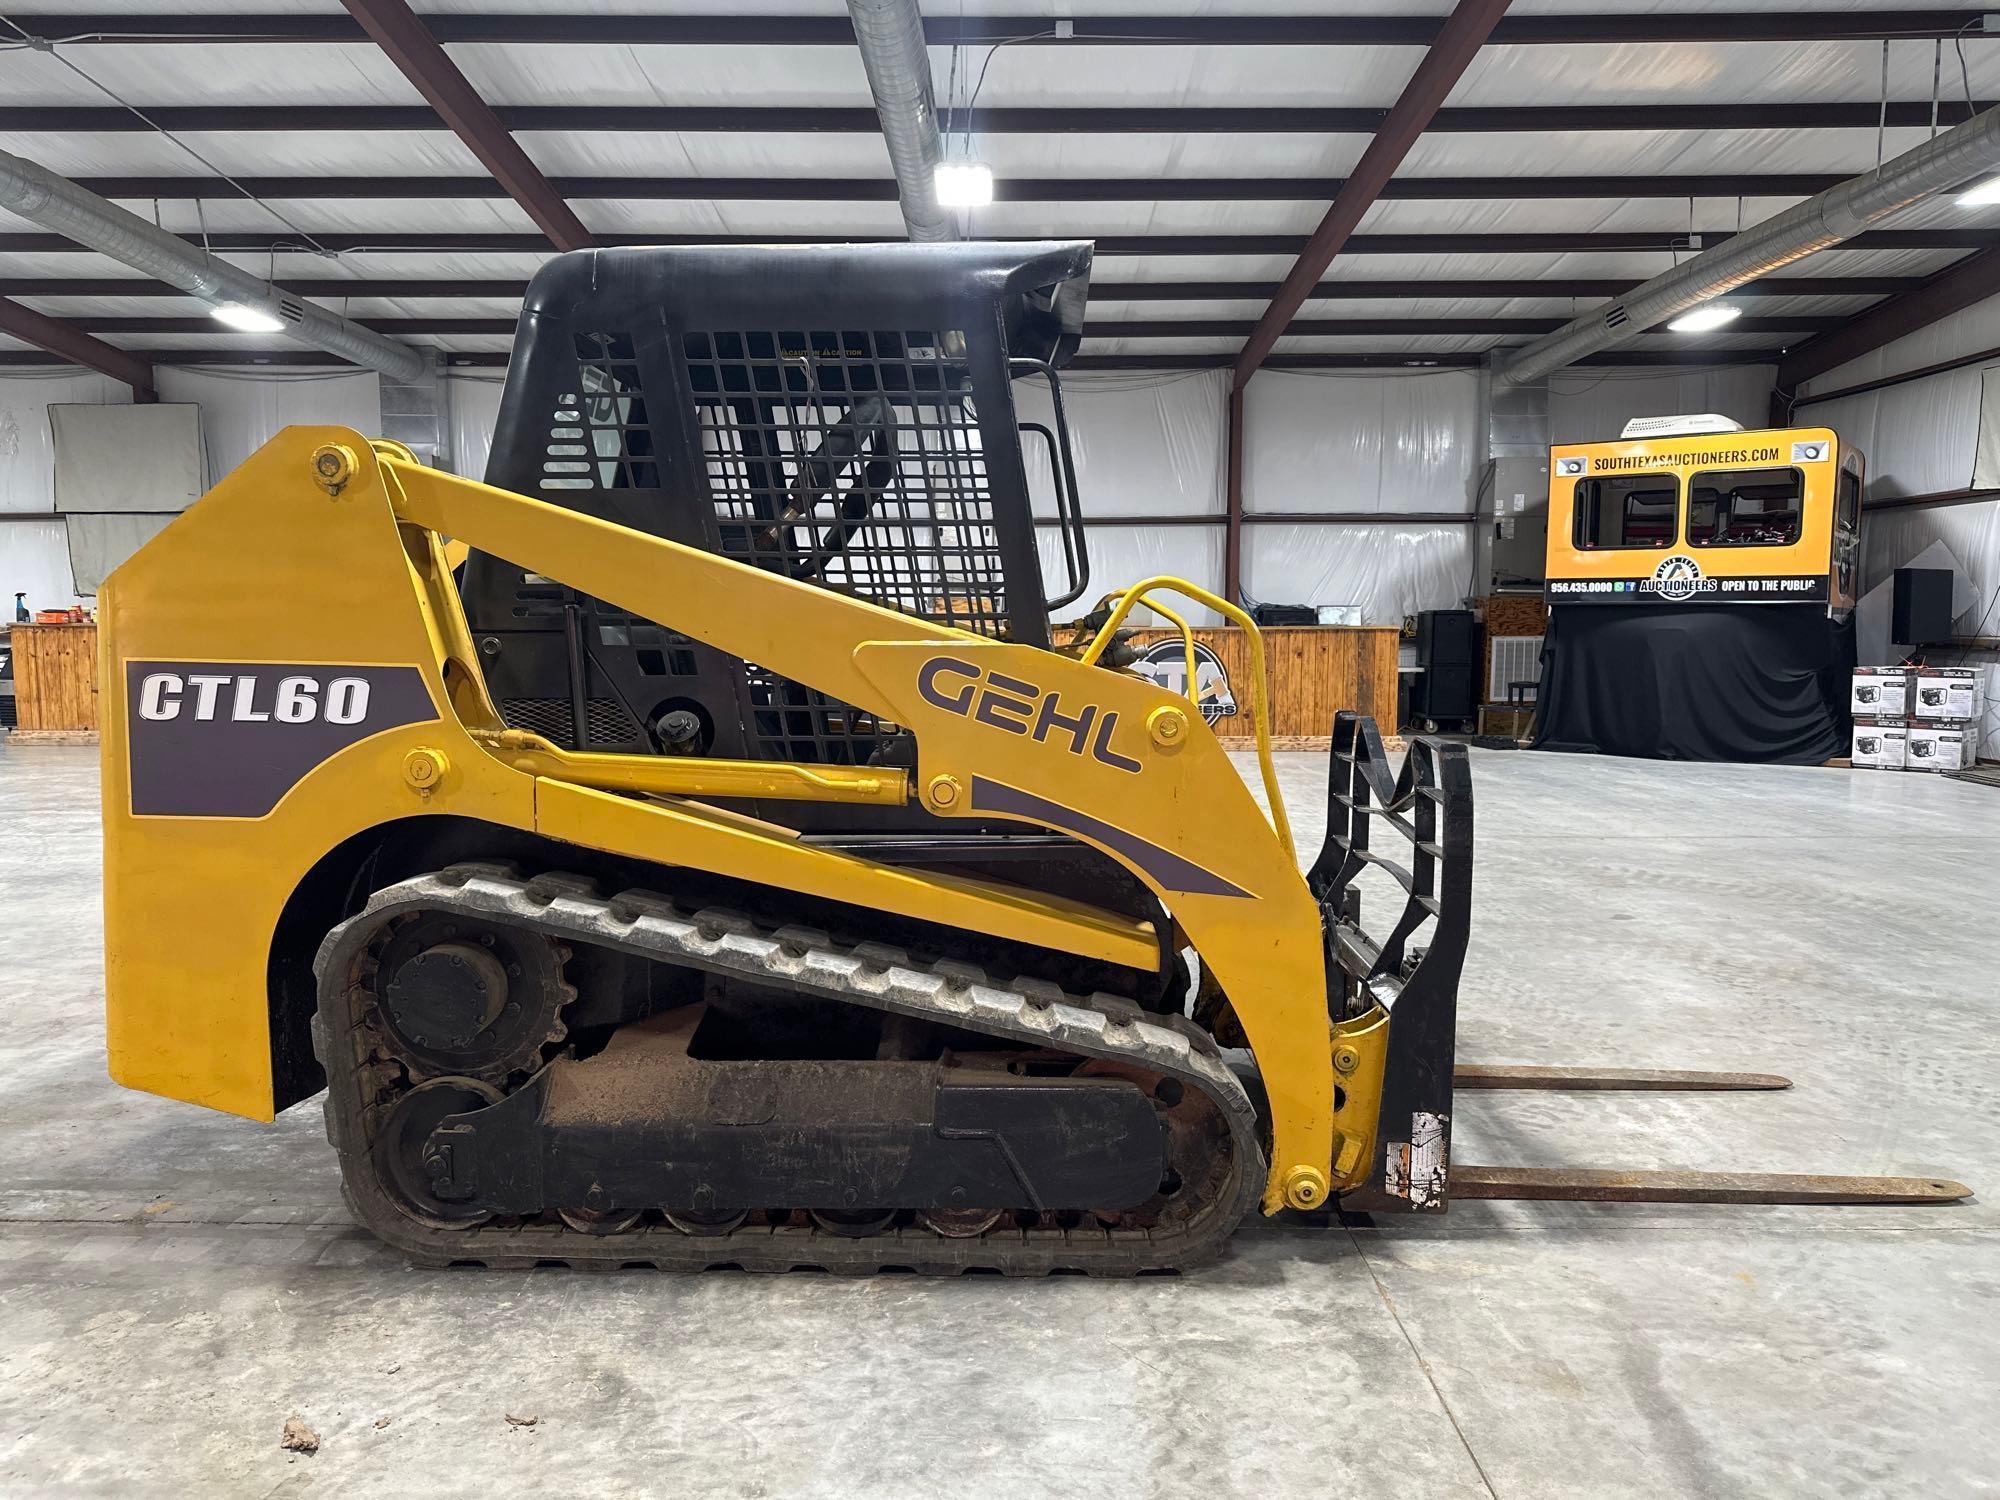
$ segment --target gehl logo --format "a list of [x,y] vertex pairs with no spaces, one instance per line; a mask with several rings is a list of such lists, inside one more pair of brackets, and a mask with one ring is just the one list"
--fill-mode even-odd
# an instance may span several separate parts
[[138,708],[140,718],[152,721],[174,721],[186,715],[194,721],[208,722],[223,718],[236,723],[276,722],[295,725],[320,721],[336,725],[359,725],[367,716],[371,684],[359,676],[337,676],[323,683],[317,677],[298,675],[281,677],[260,704],[260,679],[255,675],[155,672],[141,679]]
[[933,707],[1045,744],[1053,739],[1074,755],[1087,756],[1119,771],[1139,773],[1142,764],[1110,748],[1120,714],[1087,703],[1072,714],[1065,714],[1059,691],[1046,691],[1028,682],[948,657],[936,657],[926,661],[917,674],[917,691]]

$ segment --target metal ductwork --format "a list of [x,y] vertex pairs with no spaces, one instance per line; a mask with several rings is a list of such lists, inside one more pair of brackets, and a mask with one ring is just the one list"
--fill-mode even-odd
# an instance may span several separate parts
[[911,241],[943,241],[956,237],[950,212],[937,203],[934,180],[936,167],[943,158],[922,19],[917,0],[848,0],[848,8],[898,187],[900,207]]
[[384,336],[303,300],[190,246],[187,242],[24,158],[0,150],[0,206],[212,305],[236,304],[262,311],[283,322],[285,335],[406,383],[417,381],[430,370],[428,352]]
[[1792,262],[1847,239],[1937,193],[2000,170],[2000,107],[1987,111],[1863,175],[1841,183],[1640,285],[1611,306],[1580,317],[1495,363],[1495,382],[1513,384],[1534,381],[1583,357],[1625,343],[1647,329]]

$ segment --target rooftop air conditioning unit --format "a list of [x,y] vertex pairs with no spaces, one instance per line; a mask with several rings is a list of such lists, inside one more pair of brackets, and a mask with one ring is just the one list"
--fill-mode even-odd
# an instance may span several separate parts
[[1743,425],[1721,414],[1710,413],[1632,418],[1626,423],[1621,433],[1622,438],[1656,438],[1745,431]]

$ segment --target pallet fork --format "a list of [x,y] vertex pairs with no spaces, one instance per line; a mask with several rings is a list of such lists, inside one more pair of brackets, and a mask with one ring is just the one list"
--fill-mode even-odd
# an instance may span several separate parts
[[[1401,1210],[1442,1213],[1452,1199],[1743,1204],[1935,1204],[1969,1197],[1970,1187],[1945,1179],[1837,1175],[1474,1165],[1453,1160],[1450,1141],[1454,1091],[1669,1092],[1775,1091],[1793,1086],[1777,1074],[1457,1063],[1455,1057],[1457,994],[1468,940],[1472,889],[1473,805],[1467,746],[1427,737],[1412,738],[1400,773],[1393,772],[1376,724],[1366,716],[1342,711],[1336,718],[1329,768],[1328,828],[1307,882],[1326,915],[1330,1001],[1335,1017],[1359,1015],[1378,1005],[1392,1020],[1380,1115],[1387,1136],[1392,1122],[1408,1122],[1407,1139],[1389,1139],[1364,1186],[1340,1199],[1342,1211]],[[1391,932],[1378,943],[1362,931],[1360,878],[1378,870],[1401,888],[1405,899]],[[1372,833],[1384,827],[1411,848],[1407,865],[1372,848]],[[1431,922],[1428,947],[1415,948],[1410,939]]]

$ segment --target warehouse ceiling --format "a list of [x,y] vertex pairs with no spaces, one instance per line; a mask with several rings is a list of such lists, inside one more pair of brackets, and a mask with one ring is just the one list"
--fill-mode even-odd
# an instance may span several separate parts
[[[1917,144],[2000,94],[2000,46],[1973,9],[1720,0],[1584,13],[1577,0],[1516,0],[1276,344],[1271,363],[1462,362],[1532,338],[1725,236]],[[962,149],[994,167],[998,201],[962,217],[971,236],[1094,238],[1098,242],[1084,364],[1230,363],[1452,8],[1435,0],[1306,5],[1268,0],[1097,0],[1062,6],[926,0],[938,103]],[[501,362],[525,281],[554,248],[532,217],[337,0],[36,0],[32,10],[0,4],[0,144],[337,311],[466,362]],[[703,12],[663,0],[418,0],[413,7],[479,96],[598,244],[902,238],[895,188],[858,53],[840,0],[753,0]],[[1774,358],[2000,243],[2000,209],[1961,210],[1947,200],[1792,265],[1741,293],[1747,315],[1721,334],[1647,333],[1613,361]],[[299,346],[226,330],[196,301],[0,212],[0,294],[118,347],[164,361],[257,357],[296,363]],[[21,340],[0,335],[0,361],[47,359]]]

